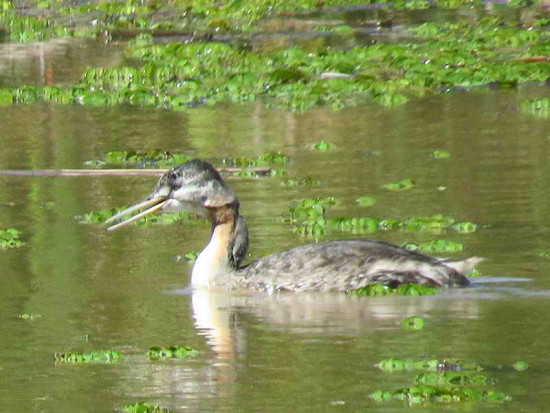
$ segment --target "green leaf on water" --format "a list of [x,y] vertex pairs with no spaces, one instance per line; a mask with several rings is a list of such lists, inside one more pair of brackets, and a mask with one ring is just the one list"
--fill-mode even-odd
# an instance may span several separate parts
[[320,152],[326,152],[333,149],[335,145],[329,142],[325,141],[321,141],[319,142],[306,145],[307,148]]
[[29,321],[35,320],[42,317],[43,316],[39,314],[23,313],[18,316],[18,318],[25,320],[31,320]]
[[418,374],[414,379],[415,383],[419,384],[436,385],[472,385],[481,386],[490,384],[491,380],[487,376],[479,374],[472,374],[467,372],[457,371],[445,371],[441,372],[427,372]]
[[152,359],[157,359],[178,358],[180,359],[185,358],[194,357],[198,355],[199,351],[193,348],[186,346],[171,346],[167,347],[152,347],[147,351],[148,356]]
[[517,361],[511,366],[517,371],[523,371],[527,369],[528,369],[528,363],[520,360],[521,361]]
[[434,150],[436,151],[432,152],[432,156],[437,159],[445,159],[450,157],[451,155],[450,153],[444,150]]
[[425,286],[417,284],[401,284],[396,287],[392,287],[381,284],[372,284],[361,288],[347,291],[348,294],[363,296],[375,296],[398,295],[412,296],[431,295],[437,293],[437,287]]
[[198,253],[193,251],[182,256],[178,256],[176,257],[176,261],[181,262],[185,262],[194,263],[196,260],[198,256]]
[[408,242],[402,245],[404,248],[415,251],[419,250],[423,252],[436,253],[445,253],[463,251],[463,244],[457,243],[452,241],[444,240],[434,240],[432,241],[426,242],[418,244],[416,243]]
[[407,178],[398,181],[386,184],[383,185],[383,188],[393,191],[402,191],[412,189],[415,185],[415,181],[411,179]]
[[20,239],[21,231],[14,228],[9,228],[5,230],[0,230],[0,248],[6,249],[11,248],[16,248],[21,247],[24,243]]
[[128,404],[121,407],[121,410],[126,413],[169,413],[169,409],[163,408],[148,402],[136,402],[138,403]]
[[285,180],[281,183],[281,185],[289,187],[315,186],[319,185],[322,182],[318,180],[310,177],[306,177],[304,178],[289,178]]
[[423,328],[424,324],[424,319],[420,317],[416,316],[410,316],[412,317],[408,317],[401,320],[401,325],[404,330],[411,331],[415,331],[420,330]]
[[81,364],[86,363],[109,363],[117,361],[122,358],[122,355],[118,352],[114,350],[97,350],[99,351],[81,352],[75,352],[55,353],[54,358],[57,363]]
[[368,207],[372,206],[376,203],[376,199],[373,198],[365,195],[366,196],[361,196],[356,199],[356,201],[360,206],[364,207]]
[[443,372],[452,371],[450,372],[458,371],[462,372],[469,371],[482,371],[483,369],[478,363],[466,361],[461,359],[452,358],[440,359],[419,359],[421,360],[407,359],[391,358],[380,361],[377,365],[380,369],[389,372],[412,371]]
[[392,399],[408,401],[410,403],[453,403],[469,401],[503,402],[511,400],[511,397],[505,394],[491,390],[479,390],[472,388],[424,385],[418,385],[400,389],[391,392],[377,391],[371,394],[372,399],[379,401]]
[[13,93],[11,90],[4,89],[0,89],[0,105],[3,106],[8,105],[12,105],[14,100]]
[[524,101],[520,103],[520,109],[522,113],[528,114],[535,117],[543,119],[550,119],[550,98],[539,98],[541,99],[536,99]]
[[451,228],[460,233],[472,233],[476,231],[477,231],[478,227],[477,225],[471,222],[457,222],[459,223],[454,223],[451,227]]
[[[166,213],[154,215],[148,215],[140,219],[133,224],[137,225],[166,224],[170,224],[182,222],[193,221],[197,219],[195,214],[183,211],[184,212],[170,213]],[[114,207],[116,208],[94,210],[77,217],[74,218],[82,224],[103,224],[108,219],[127,208],[125,207]]]

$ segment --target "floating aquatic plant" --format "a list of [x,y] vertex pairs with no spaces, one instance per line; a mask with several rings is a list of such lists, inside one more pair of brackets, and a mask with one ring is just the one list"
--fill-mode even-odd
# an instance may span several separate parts
[[27,313],[23,313],[18,316],[18,318],[25,320],[34,320],[38,319],[42,317],[42,315],[38,314]]
[[[197,220],[197,216],[192,213],[183,211],[184,212],[170,213],[166,213],[154,215],[148,215],[136,221],[135,224],[139,225],[162,224],[170,224]],[[127,208],[124,207],[116,208],[93,210],[80,216],[75,217],[81,224],[101,224],[121,211]]]
[[472,385],[481,386],[491,384],[493,380],[485,375],[479,374],[474,374],[463,372],[444,371],[435,373],[433,372],[420,373],[414,377],[415,383],[429,385]]
[[199,354],[199,351],[193,348],[186,346],[171,346],[167,347],[152,347],[147,351],[148,356],[152,359],[180,358],[186,358],[193,357]]
[[170,411],[157,405],[147,402],[138,402],[136,403],[128,404],[121,407],[121,410],[126,413],[169,413]]
[[536,99],[524,101],[520,103],[520,108],[522,112],[539,118],[546,119],[550,119],[550,98],[539,98],[541,99]]
[[370,395],[375,401],[381,401],[393,399],[406,401],[412,403],[422,403],[426,402],[445,403],[473,401],[501,402],[511,400],[511,397],[503,393],[491,390],[478,390],[473,388],[463,387],[431,386],[433,385],[417,385],[388,392],[379,390]]
[[519,371],[523,371],[527,369],[528,369],[528,363],[524,361],[520,360],[518,361],[516,361],[512,366],[514,370]]
[[114,350],[97,350],[99,351],[81,352],[77,352],[55,353],[54,356],[55,361],[59,363],[71,363],[75,364],[90,363],[109,363],[117,361],[122,358],[122,355],[118,352]]
[[401,284],[397,287],[393,287],[381,284],[372,284],[361,288],[347,291],[348,294],[363,296],[378,296],[397,295],[412,296],[433,295],[438,291],[436,287],[427,286],[416,284]]
[[425,242],[420,244],[416,243],[408,242],[402,245],[404,248],[415,251],[418,250],[422,251],[422,252],[437,253],[458,252],[463,250],[463,244],[457,243],[452,241],[444,240],[432,240],[434,241]]
[[[455,87],[469,87],[490,84],[507,85],[530,81],[546,81],[548,74],[545,62],[528,63],[514,58],[545,53],[545,35],[541,29],[533,28],[529,30],[503,25],[502,21],[488,20],[475,25],[468,23],[428,23],[411,30],[411,34],[420,37],[423,41],[410,41],[397,44],[379,44],[355,47],[348,50],[303,50],[299,48],[260,53],[233,45],[213,42],[199,43],[174,43],[161,45],[143,41],[134,43],[127,51],[129,57],[141,60],[143,64],[105,68],[89,68],[77,83],[71,86],[23,87],[1,92],[0,104],[27,103],[39,100],[64,104],[75,103],[96,106],[128,105],[183,110],[199,105],[220,102],[238,102],[263,101],[266,105],[294,110],[303,110],[318,106],[328,106],[337,109],[372,101],[388,106],[402,105],[412,96],[423,96],[427,93],[435,93]],[[321,76],[335,71],[345,76],[334,78]],[[331,147],[326,142],[317,144],[318,150],[327,150]]]
[[376,199],[366,195],[365,195],[357,198],[356,201],[360,206],[364,207],[368,207],[372,206],[376,203]]
[[0,248],[4,249],[21,247],[24,243],[20,239],[21,231],[14,228],[10,228],[5,230],[0,230]]
[[321,141],[319,142],[306,145],[307,148],[320,152],[326,152],[333,149],[336,146],[330,142],[325,141]]
[[198,256],[198,253],[193,251],[191,252],[189,252],[182,256],[177,256],[176,259],[177,262],[183,262],[194,263],[196,260]]
[[432,152],[432,156],[437,159],[445,159],[450,157],[451,156],[449,152],[444,150],[434,150],[436,151]]
[[166,168],[175,166],[186,162],[193,157],[190,155],[179,153],[173,153],[166,151],[152,150],[144,152],[126,151],[113,151],[106,153],[103,159],[87,161],[85,165],[101,166],[105,165],[147,167]]
[[391,358],[380,361],[377,365],[380,369],[389,372],[412,371],[426,371],[430,372],[457,371],[481,371],[484,369],[477,363],[454,358],[442,359],[420,359],[422,360],[406,359]]
[[415,331],[420,330],[423,328],[424,324],[424,319],[418,316],[410,316],[412,317],[408,317],[401,320],[401,325],[404,330],[411,331]]
[[451,225],[451,228],[457,232],[462,233],[472,233],[476,231],[477,231],[478,227],[477,225],[471,222],[456,222]]
[[289,187],[315,186],[320,185],[321,181],[308,176],[309,177],[301,178],[289,178],[285,180],[281,183],[281,185]]
[[407,178],[398,181],[386,184],[383,185],[384,188],[388,190],[395,191],[402,191],[412,189],[415,185],[415,181],[409,178]]
[[[407,232],[425,232],[440,233],[446,230],[453,230],[464,233],[475,232],[478,226],[470,222],[457,222],[454,218],[438,214],[426,217],[417,216],[402,220],[391,218],[381,219],[373,217],[347,217],[329,218],[325,215],[327,210],[336,204],[335,198],[318,198],[299,201],[294,204],[283,214],[284,220],[294,226],[294,232],[303,236],[319,236],[332,231],[341,231],[356,234],[365,234],[380,230],[401,230]],[[437,241],[422,246],[422,248],[428,249],[458,250],[459,245],[444,241]],[[411,248],[420,248],[420,246],[410,244]]]
[[267,166],[282,165],[287,163],[290,161],[290,157],[280,152],[268,152],[255,157],[225,157],[220,159],[219,161],[222,165],[226,166],[246,168],[249,167],[256,167]]
[[484,370],[479,364],[458,359],[424,359],[420,360],[391,358],[380,362],[376,366],[387,372],[423,371],[414,377],[415,385],[392,391],[377,390],[370,395],[375,401],[393,400],[402,400],[412,403],[452,403],[468,401],[477,401],[500,402],[509,401],[511,397],[503,393],[487,388],[488,385],[493,384],[494,380],[479,372]]

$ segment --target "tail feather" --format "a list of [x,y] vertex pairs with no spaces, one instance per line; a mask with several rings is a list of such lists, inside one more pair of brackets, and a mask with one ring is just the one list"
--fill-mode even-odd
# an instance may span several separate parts
[[467,259],[461,260],[449,260],[447,259],[439,261],[444,265],[453,269],[460,274],[465,275],[472,271],[477,264],[485,259],[481,257],[472,257]]

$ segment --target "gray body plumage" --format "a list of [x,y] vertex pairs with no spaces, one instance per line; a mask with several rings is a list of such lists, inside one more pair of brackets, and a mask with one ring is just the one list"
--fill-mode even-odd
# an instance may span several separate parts
[[239,282],[235,282],[235,288],[241,288],[272,291],[345,291],[360,288],[370,284],[377,283],[395,286],[404,283],[414,283],[441,287],[464,286],[469,284],[468,279],[454,268],[455,262],[440,260],[387,243],[364,239],[330,241],[304,245],[270,255],[241,268],[235,269],[233,276],[237,275]]

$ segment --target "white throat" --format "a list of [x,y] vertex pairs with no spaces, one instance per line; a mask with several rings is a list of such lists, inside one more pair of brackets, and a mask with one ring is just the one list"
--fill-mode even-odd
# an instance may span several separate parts
[[227,222],[216,226],[212,233],[209,243],[199,255],[196,260],[192,271],[191,282],[193,288],[206,289],[215,289],[216,285],[220,284],[221,279],[231,271],[228,258],[229,247],[231,242],[233,222]]

